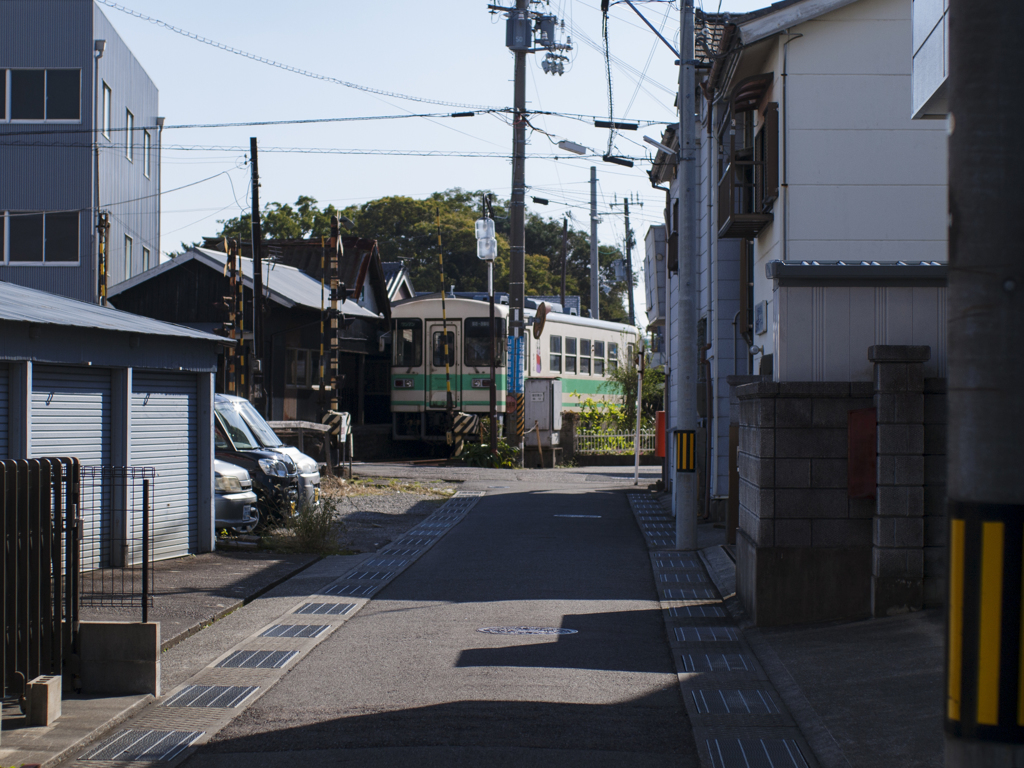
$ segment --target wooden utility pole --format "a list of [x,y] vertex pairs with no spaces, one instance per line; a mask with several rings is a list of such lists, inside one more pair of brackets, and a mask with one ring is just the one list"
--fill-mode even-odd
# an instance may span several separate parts
[[[238,241],[233,238],[227,241],[227,265],[229,281],[229,293],[227,297],[228,311],[229,337],[237,343],[240,336],[241,304],[241,284],[238,273],[238,260],[239,252]],[[237,344],[232,344],[227,351],[227,392],[232,395],[238,395],[238,349]]]
[[630,325],[636,325],[634,301],[634,292],[631,249],[633,234],[630,227],[629,210],[629,198],[623,199],[625,226],[625,258],[626,276],[628,287],[628,299],[629,321]]
[[563,312],[565,311],[566,291],[567,255],[567,230],[568,220],[565,216],[563,219],[563,227],[561,253],[561,289],[560,296]]
[[257,137],[251,137],[250,142],[252,181],[252,239],[253,277],[253,338],[251,364],[252,372],[252,397],[259,412],[265,417],[267,416],[264,390],[262,365],[265,352],[263,341],[263,281],[261,247],[262,238],[259,201],[259,182]]

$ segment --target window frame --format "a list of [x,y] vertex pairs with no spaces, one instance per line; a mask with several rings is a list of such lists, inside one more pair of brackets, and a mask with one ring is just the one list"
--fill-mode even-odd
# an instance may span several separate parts
[[101,124],[101,133],[106,139],[110,140],[110,135],[112,111],[112,88],[103,80],[102,87]]
[[[392,365],[396,367],[407,368],[417,368],[423,365],[424,357],[423,353],[424,339],[423,321],[419,318],[394,318],[393,336]],[[398,361],[399,335],[400,330],[410,330],[414,333],[411,342],[414,359],[412,363]],[[400,328],[401,323],[408,323],[412,324],[410,328]]]
[[439,345],[437,344],[439,337],[450,337],[448,344],[448,356],[447,367],[450,369],[455,367],[456,357],[457,335],[455,329],[451,330],[435,330],[431,332],[431,361],[433,369],[445,367],[445,359],[444,344]]
[[[53,267],[77,267],[81,265],[82,257],[81,228],[81,211],[14,211],[7,209],[0,209],[0,219],[3,223],[0,233],[0,265],[11,267],[24,268]],[[42,228],[41,259],[37,261],[20,261],[11,259],[10,248],[10,222],[18,214],[40,215],[43,219]],[[73,214],[77,217],[75,256],[75,260],[59,260],[51,261],[46,259],[46,220],[48,216],[56,213]]]
[[134,239],[133,237],[126,233],[124,236],[124,280],[130,279],[132,275]]
[[150,131],[144,128],[143,135],[143,176],[148,179],[151,178],[151,157],[152,139]]
[[142,262],[143,260],[142,269],[143,272],[148,271],[151,267],[151,263],[152,253],[150,248],[143,246],[142,251]]
[[[489,340],[490,336],[490,317],[469,317],[463,319],[463,362],[467,367],[480,368],[489,368],[491,364],[488,352],[481,358],[474,357],[473,359],[483,359],[484,363],[470,362],[469,346],[471,338]],[[495,362],[495,367],[502,367],[505,353],[505,319],[495,316]],[[469,329],[481,327],[484,329],[483,334]]]
[[[0,79],[3,87],[2,96],[0,100],[0,123],[13,124],[82,124],[82,69],[75,67],[5,67],[0,69]],[[12,113],[12,89],[13,75],[14,71],[30,71],[43,72],[43,92],[42,97],[43,118],[13,118]],[[51,71],[61,71],[76,72],[78,76],[77,118],[48,118],[48,103],[49,75]]]
[[134,129],[135,117],[131,110],[126,107],[126,133],[125,156],[128,161],[134,163]]
[[[306,348],[286,347],[285,354],[285,386],[289,388],[302,389],[308,389],[312,387],[313,379],[312,351]],[[304,364],[305,380],[300,382],[297,376],[293,375],[297,370],[300,357]]]

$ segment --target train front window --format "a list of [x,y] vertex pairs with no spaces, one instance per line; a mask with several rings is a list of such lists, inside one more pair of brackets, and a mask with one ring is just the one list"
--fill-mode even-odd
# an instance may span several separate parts
[[[490,318],[467,318],[464,322],[464,328],[465,338],[464,342],[465,350],[464,360],[466,365],[481,367],[490,365]],[[504,318],[495,317],[495,366],[501,366],[504,356],[505,322]]]
[[402,367],[417,367],[422,365],[422,320],[415,318],[404,318],[395,320],[394,343],[394,365]]
[[455,335],[453,331],[448,331],[445,333],[439,332],[433,333],[432,356],[432,364],[436,367],[441,367],[445,366],[445,344],[447,343],[448,360],[447,362],[448,366],[454,366],[455,360]]

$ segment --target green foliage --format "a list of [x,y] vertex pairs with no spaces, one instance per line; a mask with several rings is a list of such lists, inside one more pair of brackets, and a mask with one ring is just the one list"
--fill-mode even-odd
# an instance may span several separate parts
[[[580,434],[596,435],[608,432],[632,432],[636,425],[637,368],[634,360],[627,360],[616,369],[607,371],[609,378],[602,388],[609,393],[621,395],[621,404],[587,398],[581,403],[580,420],[578,430]],[[655,426],[656,412],[663,409],[665,378],[664,369],[647,367],[644,371],[641,410],[641,425],[645,430]]]
[[[457,188],[435,193],[422,200],[403,196],[388,196],[339,211],[356,224],[349,234],[377,240],[383,261],[403,261],[411,275],[416,290],[434,292],[442,289],[439,262],[438,230],[439,218],[444,262],[444,290],[454,285],[457,291],[482,291],[486,289],[487,264],[476,258],[475,218],[479,218],[484,191],[468,191]],[[529,213],[526,218],[526,291],[528,295],[560,295],[562,222]],[[290,239],[329,236],[330,217],[338,212],[331,204],[321,209],[314,198],[301,195],[294,204],[266,203],[261,216],[264,236],[271,239]],[[566,294],[581,296],[584,314],[588,311],[590,291],[589,234],[569,227],[567,241]],[[627,322],[626,283],[614,283],[611,263],[622,256],[617,248],[605,246],[598,250],[602,278],[615,288],[608,294],[600,294],[600,317],[605,320]],[[494,200],[493,206],[499,253],[494,265],[495,289],[507,292],[510,265],[508,201]],[[251,215],[247,214],[221,221],[220,236],[251,239]]]
[[338,535],[343,526],[336,521],[339,501],[336,497],[324,496],[318,505],[302,504],[296,515],[283,526],[271,530],[265,536],[260,546],[278,551],[301,553],[334,554],[339,553]]
[[488,443],[466,443],[460,457],[467,466],[491,468],[515,468],[519,461],[519,450],[500,439],[497,443],[497,457],[492,454]]

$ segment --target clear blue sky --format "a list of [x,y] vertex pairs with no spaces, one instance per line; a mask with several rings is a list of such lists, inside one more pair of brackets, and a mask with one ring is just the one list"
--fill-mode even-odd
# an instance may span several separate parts
[[[414,118],[305,125],[165,130],[163,138],[163,253],[219,231],[218,220],[235,216],[248,204],[248,167],[244,164],[250,135],[260,142],[261,201],[293,202],[302,193],[339,207],[390,195],[424,196],[447,188],[489,189],[506,198],[511,190],[511,128],[504,116],[480,115],[470,118]],[[512,104],[513,56],[506,48],[503,16],[488,13],[485,0],[450,0],[432,5],[419,2],[307,2],[284,4],[267,0],[121,0],[128,8],[232,47],[314,73],[389,92],[461,104],[506,107]],[[464,111],[459,108],[381,96],[284,71],[203,44],[111,7],[101,7],[160,89],[160,110],[168,125],[291,119],[379,116]],[[659,123],[616,137],[615,154],[650,157],[643,133],[658,138],[665,125],[676,120],[674,57],[624,2],[611,6],[609,29],[615,118]],[[543,74],[541,53],[528,56],[527,95],[529,109],[607,116],[608,102],[599,0],[554,0],[533,7],[564,19],[574,47],[564,76]],[[570,211],[578,228],[588,230],[590,161],[561,151],[549,140],[567,138],[603,154],[609,133],[583,120],[535,115],[528,138],[527,199],[530,210],[559,219]],[[602,243],[623,245],[623,216],[609,204],[632,194],[645,204],[631,207],[633,227],[640,244],[650,224],[661,222],[664,195],[650,187],[645,161],[630,169],[597,161]],[[270,147],[506,153],[496,158],[424,157],[275,153]],[[673,43],[678,40],[679,2],[645,2],[635,4]],[[741,12],[767,4],[748,0],[725,0],[723,10]],[[229,147],[218,151],[171,149],[176,145]],[[548,207],[531,204],[531,195],[550,199]],[[179,191],[169,191],[217,174],[215,178]]]

